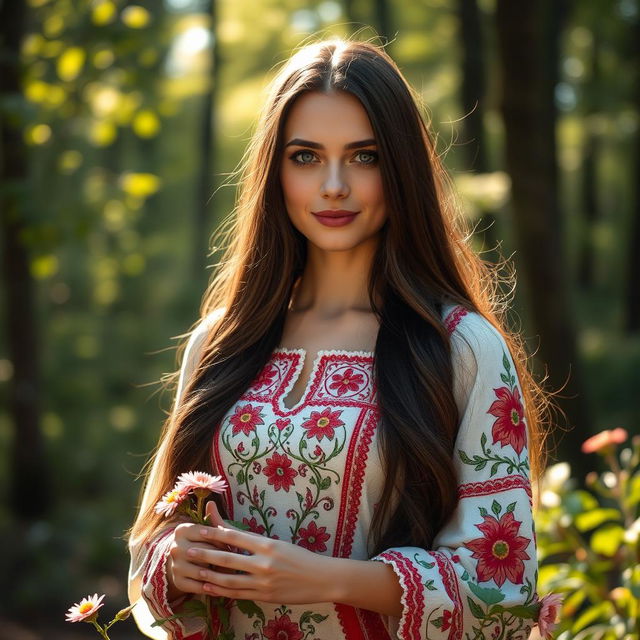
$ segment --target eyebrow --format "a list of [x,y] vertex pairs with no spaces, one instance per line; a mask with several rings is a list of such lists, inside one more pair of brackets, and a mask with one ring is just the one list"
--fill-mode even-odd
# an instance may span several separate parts
[[[323,150],[325,149],[324,145],[319,143],[298,138],[294,138],[285,145],[285,148],[291,146],[304,146],[316,149]],[[363,140],[355,141],[347,144],[343,147],[346,150],[368,146],[377,145],[375,139],[372,138]]]

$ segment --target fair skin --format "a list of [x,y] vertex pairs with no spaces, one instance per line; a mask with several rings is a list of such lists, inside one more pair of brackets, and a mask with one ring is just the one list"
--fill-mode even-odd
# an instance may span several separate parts
[[[293,293],[281,341],[284,347],[303,348],[307,354],[299,378],[284,401],[289,408],[299,401],[307,385],[310,368],[319,349],[337,349],[374,351],[379,322],[371,310],[367,290],[367,278],[383,225],[387,217],[373,131],[367,115],[359,100],[350,94],[310,92],[298,97],[289,113],[284,131],[284,147],[280,175],[287,211],[292,224],[308,239],[308,260]],[[213,502],[206,505],[212,527],[184,523],[177,526],[168,564],[169,597],[171,601],[188,592],[275,603],[308,604],[321,602],[340,603],[398,617],[401,613],[401,587],[393,569],[384,563],[323,556],[286,541],[271,539],[225,525]],[[321,224],[313,212],[336,209],[359,212],[348,225],[333,227]],[[346,149],[355,142],[366,144]],[[233,547],[249,554],[232,552]]]

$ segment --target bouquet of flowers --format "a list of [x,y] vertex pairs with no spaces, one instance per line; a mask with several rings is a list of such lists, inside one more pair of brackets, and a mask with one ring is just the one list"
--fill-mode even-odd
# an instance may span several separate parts
[[[222,493],[226,488],[226,482],[219,476],[213,476],[203,472],[194,471],[181,474],[173,488],[163,496],[154,508],[157,513],[170,517],[183,512],[194,523],[206,525],[210,524],[205,513],[205,500],[212,493]],[[88,596],[68,609],[66,621],[92,623],[104,640],[109,640],[108,629],[117,622],[128,618],[136,603],[118,612],[113,620],[103,626],[98,623],[98,611],[103,605],[104,594],[99,597],[97,593],[92,596]],[[210,636],[222,640],[225,636],[228,619],[228,613],[224,598],[214,598],[213,602],[217,609],[219,624],[214,633],[210,611],[206,603],[196,599],[187,600],[183,604],[180,612],[170,617],[158,620],[151,626],[158,626],[169,620],[184,617],[201,617],[205,619]]]

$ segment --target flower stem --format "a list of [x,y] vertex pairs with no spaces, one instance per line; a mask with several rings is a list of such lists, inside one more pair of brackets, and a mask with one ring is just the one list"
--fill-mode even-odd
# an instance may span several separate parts
[[100,634],[105,640],[110,640],[108,634],[106,633],[106,629],[104,629],[99,625],[95,619],[90,621],[92,622],[92,623]]

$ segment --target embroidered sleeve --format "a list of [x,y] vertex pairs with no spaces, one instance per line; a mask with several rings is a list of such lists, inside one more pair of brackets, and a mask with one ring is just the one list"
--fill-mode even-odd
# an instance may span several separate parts
[[460,323],[452,338],[457,402],[461,409],[461,419],[454,452],[454,462],[458,476],[459,503],[448,523],[436,536],[432,549],[408,547],[390,548],[372,559],[392,565],[403,589],[401,617],[385,619],[390,633],[401,640],[420,640],[505,638],[526,640],[537,617],[537,566],[534,525],[532,515],[527,438],[522,397],[512,358],[501,335],[480,315],[471,312]]
[[[173,539],[173,532],[178,523],[173,521],[148,541],[130,539],[128,545],[130,556],[128,583],[128,593],[130,603],[138,602],[131,612],[141,632],[155,640],[186,640],[195,633],[194,640],[205,627],[203,618],[182,618],[167,622],[160,626],[150,626],[157,620],[179,613],[181,605],[188,599],[206,597],[190,594],[171,602],[167,600],[166,563]],[[174,405],[178,406],[182,400],[186,384],[191,373],[197,365],[204,340],[211,323],[216,318],[218,311],[213,311],[191,334],[184,352]],[[156,456],[142,501],[140,509],[145,511],[150,500],[149,489],[158,472],[156,462],[160,456]],[[161,442],[160,449],[165,445]]]

